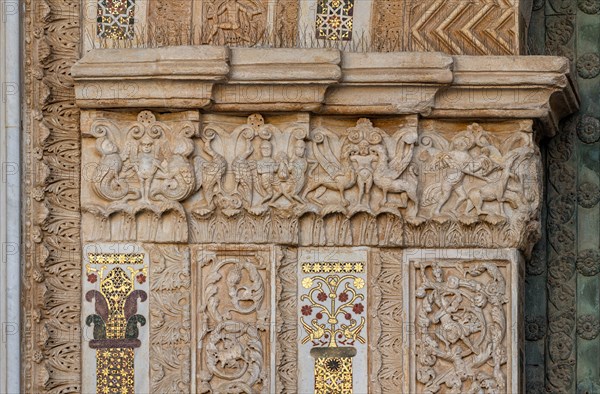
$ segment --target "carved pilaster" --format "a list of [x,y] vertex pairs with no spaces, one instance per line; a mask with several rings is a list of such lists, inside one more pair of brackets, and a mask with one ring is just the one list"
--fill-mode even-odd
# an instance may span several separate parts
[[22,99],[23,107],[23,207],[23,261],[22,348],[22,391],[30,393],[51,392],[81,392],[80,301],[81,294],[79,189],[80,153],[79,114],[76,106],[70,69],[79,58],[80,38],[80,2],[24,1],[23,27],[24,31],[23,52],[24,87]]
[[402,250],[382,249],[371,253],[373,261],[370,267],[370,277],[369,282],[370,288],[371,306],[375,312],[371,314],[369,322],[371,343],[370,362],[371,389],[377,393],[397,393],[398,387],[402,387],[405,378],[404,359],[398,355],[403,353],[407,339],[404,335],[411,334],[405,330],[407,326],[403,313],[403,299]]
[[191,289],[190,250],[186,247],[180,247],[172,245],[148,245],[144,246],[149,252],[152,263],[150,273],[152,280],[150,284],[150,385],[152,393],[191,393],[192,370],[191,355],[192,350]]
[[276,368],[276,393],[281,394],[293,394],[297,392],[298,361],[297,356],[297,303],[297,249],[293,248],[276,249],[276,263],[277,267],[276,288],[277,315],[276,320],[277,333]]

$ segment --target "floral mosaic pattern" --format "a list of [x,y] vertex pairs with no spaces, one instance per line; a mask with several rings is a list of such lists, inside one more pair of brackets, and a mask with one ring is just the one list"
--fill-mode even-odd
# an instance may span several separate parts
[[364,308],[365,295],[359,292],[365,285],[364,279],[353,275],[331,275],[306,277],[302,280],[302,287],[310,289],[308,295],[302,295],[300,299],[302,303],[300,309],[302,316],[300,320],[306,334],[302,340],[303,345],[311,341],[314,346],[325,346],[332,347],[354,345],[355,341],[365,344],[364,331],[366,320],[364,313]]
[[[363,380],[363,371],[353,371],[353,365],[360,365],[367,360],[368,349],[367,280],[366,254],[355,250],[350,252],[319,250],[319,256],[300,260],[298,283],[299,287],[297,309],[299,325],[299,359],[314,359],[313,373],[301,372],[300,380],[315,383],[302,384],[297,388],[302,392],[312,392],[320,394],[333,393],[347,394],[369,390],[368,385]],[[332,260],[321,259],[336,254]]]
[[[134,349],[140,347],[141,343],[139,339],[139,327],[146,325],[146,317],[138,313],[138,302],[145,302],[147,298],[147,292],[136,287],[146,283],[147,277],[147,267],[144,263],[142,254],[137,255],[117,254],[89,254],[90,263],[86,264],[86,280],[96,288],[85,293],[86,301],[94,303],[94,313],[87,316],[85,320],[86,325],[93,328],[93,338],[89,342],[89,347],[96,350],[96,390],[97,394],[116,393],[133,393],[135,385]],[[128,266],[122,267],[117,264],[128,261]]]

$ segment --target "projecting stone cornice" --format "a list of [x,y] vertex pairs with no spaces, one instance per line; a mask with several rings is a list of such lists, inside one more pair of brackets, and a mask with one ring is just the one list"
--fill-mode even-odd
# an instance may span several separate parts
[[377,115],[419,114],[424,117],[498,119],[538,119],[543,122],[547,133],[554,133],[559,120],[577,109],[579,101],[574,84],[570,77],[568,59],[543,56],[452,56],[433,52],[347,53],[334,49],[290,49],[234,48],[210,46],[183,46],[146,49],[99,49],[88,52],[72,69],[76,87],[77,104],[82,108],[199,108],[216,112],[291,111],[306,111],[326,114]]

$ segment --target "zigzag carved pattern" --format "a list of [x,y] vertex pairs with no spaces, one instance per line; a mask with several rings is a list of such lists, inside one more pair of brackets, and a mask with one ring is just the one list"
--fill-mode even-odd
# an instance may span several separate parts
[[481,55],[510,55],[519,53],[519,47],[517,39],[517,20],[516,5],[509,0],[484,0],[475,2],[465,1],[427,0],[413,5],[408,12],[408,26],[412,26],[406,49],[417,51],[441,51],[452,54]]

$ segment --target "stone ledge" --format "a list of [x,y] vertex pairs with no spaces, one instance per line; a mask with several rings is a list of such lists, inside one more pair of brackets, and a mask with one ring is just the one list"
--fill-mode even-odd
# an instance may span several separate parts
[[90,51],[71,69],[75,80],[77,104],[82,108],[198,108],[216,112],[295,111],[349,115],[372,114],[382,115],[417,114],[427,117],[496,119],[501,118],[540,119],[548,134],[554,134],[559,120],[577,109],[580,102],[570,75],[568,59],[544,56],[453,56],[432,52],[367,53],[344,53],[335,49],[291,49],[235,48],[204,46],[186,46],[151,49],[115,49]]
[[521,118],[538,119],[543,123],[546,134],[554,135],[558,128],[558,121],[563,117],[576,111],[579,106],[579,99],[574,84],[570,77],[569,62],[566,58],[546,56],[454,56],[454,76],[452,84],[439,90],[431,113],[431,117],[500,118]]
[[229,73],[229,49],[225,47],[193,46],[182,46],[153,49],[110,49],[90,51],[72,67],[71,72],[75,82],[75,92],[77,105],[82,108],[107,108],[130,107],[166,108],[201,108],[211,103],[213,85],[219,81],[224,81]]

